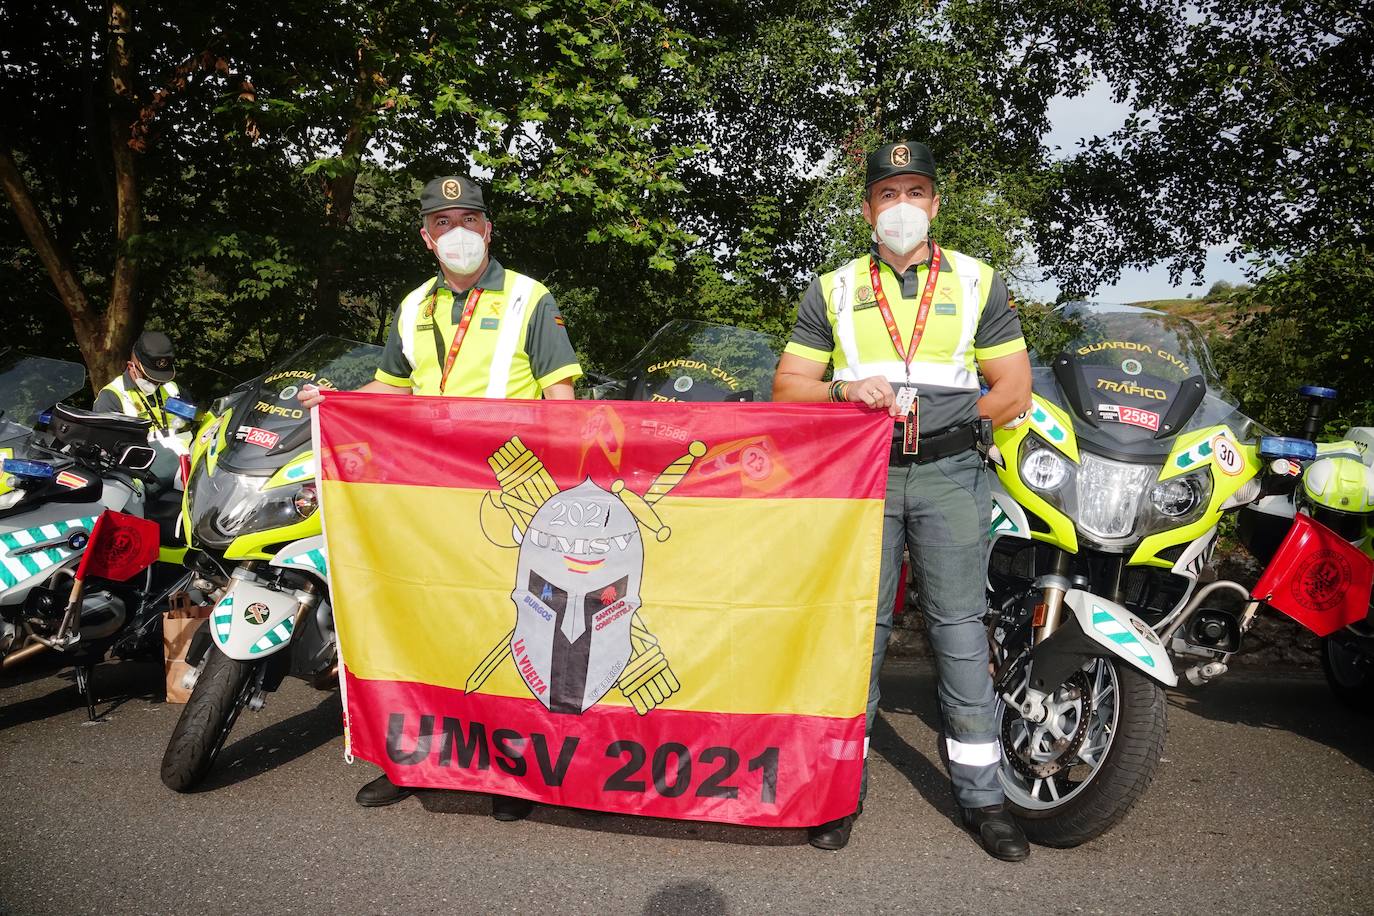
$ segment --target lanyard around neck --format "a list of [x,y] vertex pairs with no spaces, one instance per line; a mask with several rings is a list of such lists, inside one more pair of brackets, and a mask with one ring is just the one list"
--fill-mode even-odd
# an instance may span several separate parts
[[[137,388],[137,381],[130,391],[131,395],[136,398],[143,414],[147,416],[159,430],[166,430],[168,423],[159,398],[151,404]],[[161,391],[160,385],[157,391]]]
[[870,271],[872,286],[879,310],[885,323],[897,356],[903,359],[906,366],[908,381],[910,377],[910,367],[924,332],[938,279],[943,253],[937,244],[931,242],[932,255],[927,278],[921,298],[915,323],[909,344],[904,348],[896,322],[882,286],[877,257],[870,256]]
[[[440,383],[440,394],[445,392],[448,377],[455,363],[471,321],[483,291],[480,287],[473,287],[468,293],[460,320],[445,358],[442,337],[439,329],[437,316],[432,316],[434,320],[432,326],[435,342],[436,355],[443,365]],[[431,296],[431,306],[437,307],[437,300],[440,284],[437,280]]]

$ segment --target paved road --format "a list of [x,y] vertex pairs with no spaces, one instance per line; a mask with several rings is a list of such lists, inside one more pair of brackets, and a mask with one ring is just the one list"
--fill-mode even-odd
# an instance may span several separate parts
[[447,912],[668,913],[841,912],[992,913],[1258,912],[1374,913],[1374,724],[1333,706],[1319,677],[1236,674],[1204,690],[1171,695],[1167,755],[1148,796],[1124,823],[1096,842],[1075,850],[1036,849],[1025,865],[987,859],[952,822],[953,807],[936,758],[932,672],[921,664],[891,664],[885,676],[885,708],[876,738],[869,803],[848,850],[827,854],[808,848],[802,831],[748,829],[542,809],[523,824],[494,823],[480,799],[455,793],[428,793],[388,809],[361,810],[352,795],[376,770],[342,762],[338,698],[292,680],[259,714],[244,714],[206,791],[180,797],[163,788],[157,777],[160,755],[180,708],[161,703],[157,667],[125,663],[100,669],[100,684],[115,706],[104,724],[88,725],[68,673],[51,668],[0,688],[0,911],[11,913],[443,913]]

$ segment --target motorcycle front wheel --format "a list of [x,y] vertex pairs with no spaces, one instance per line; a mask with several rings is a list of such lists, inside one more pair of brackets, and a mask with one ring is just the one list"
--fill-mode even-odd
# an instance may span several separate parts
[[[1009,805],[1030,840],[1042,845],[1063,848],[1074,847],[1100,836],[1125,817],[1132,806],[1146,791],[1161,759],[1166,737],[1166,704],[1164,690],[1152,680],[1116,660],[1101,658],[1090,661],[1061,685],[1046,702],[1049,714],[1044,723],[1029,722],[1004,702],[999,703],[1002,749],[1000,777]],[[1013,697],[1025,691],[1027,676],[1024,671]]]
[[208,658],[168,743],[161,765],[161,779],[166,786],[178,792],[187,792],[199,784],[209,772],[237,717],[252,695],[256,665],[232,659],[211,647]]

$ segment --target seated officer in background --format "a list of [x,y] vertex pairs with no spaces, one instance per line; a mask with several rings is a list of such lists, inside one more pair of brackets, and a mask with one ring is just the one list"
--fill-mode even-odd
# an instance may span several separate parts
[[150,420],[149,441],[155,447],[156,457],[150,470],[158,483],[151,485],[154,493],[164,490],[170,491],[179,470],[181,449],[171,442],[172,435],[187,426],[186,421],[166,410],[166,402],[181,395],[175,380],[175,351],[167,335],[158,331],[145,331],[136,339],[125,371],[101,389],[92,407],[97,412],[116,413]]
[[[543,283],[504,267],[487,251],[493,228],[481,188],[463,176],[449,176],[430,180],[421,193],[421,237],[438,262],[438,273],[407,295],[397,309],[375,379],[358,389],[371,392],[459,397],[574,399],[574,379],[583,375],[555,300]],[[393,804],[413,794],[411,788],[394,785],[384,773],[361,788],[356,802],[367,807]],[[492,817],[509,822],[526,817],[533,807],[528,800],[493,795]],[[314,386],[304,386],[298,397],[303,406],[315,407],[326,394]]]
[[[866,729],[871,731],[879,700],[879,676],[889,637],[904,548],[908,549],[921,609],[936,662],[945,749],[963,823],[991,856],[1016,862],[1030,854],[1026,838],[1007,808],[998,776],[1000,753],[987,639],[982,622],[991,496],[983,459],[992,426],[1005,424],[1030,407],[1031,371],[1020,325],[1002,278],[980,260],[935,245],[928,233],[940,207],[934,158],[926,144],[905,141],[881,147],[868,156],[862,213],[874,231],[871,251],[816,279],[802,299],[795,328],[777,369],[773,392],[776,401],[845,401],[889,412],[895,420],[885,504],[880,578]],[[846,845],[863,800],[854,814],[811,829],[811,845],[832,851]],[[834,381],[822,381],[827,365],[834,364]],[[980,395],[980,372],[989,388]]]
[[179,390],[175,380],[175,354],[171,341],[163,332],[145,331],[136,340],[125,371],[102,388],[96,399],[92,409],[98,412],[122,413],[127,416],[150,419],[154,430],[174,429],[185,422],[165,411],[165,403],[170,398],[179,397]]

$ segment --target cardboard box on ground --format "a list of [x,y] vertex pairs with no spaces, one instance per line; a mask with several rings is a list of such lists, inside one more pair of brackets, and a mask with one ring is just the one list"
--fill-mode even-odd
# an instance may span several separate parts
[[190,692],[182,687],[182,681],[191,667],[185,661],[189,645],[197,630],[209,616],[210,607],[194,605],[185,593],[179,592],[171,597],[171,609],[163,614],[163,639],[166,698],[168,703],[184,704],[189,698]]

